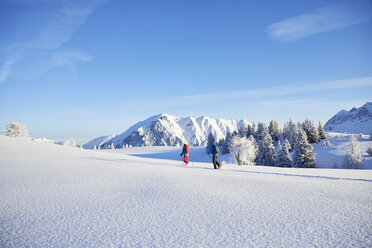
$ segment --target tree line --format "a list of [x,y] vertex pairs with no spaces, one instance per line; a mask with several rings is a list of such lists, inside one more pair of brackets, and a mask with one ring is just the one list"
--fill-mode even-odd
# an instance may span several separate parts
[[[217,142],[211,132],[207,140],[207,148],[211,143],[216,142],[220,147],[222,154],[232,153],[236,161],[240,166],[241,164],[286,167],[309,168],[315,168],[315,155],[312,144],[320,141],[326,139],[326,135],[323,124],[320,121],[317,128],[312,120],[307,119],[301,123],[296,123],[291,120],[284,123],[283,129],[280,128],[277,120],[271,120],[268,127],[264,122],[253,123],[252,125],[243,125],[236,131],[227,133],[226,137]],[[293,157],[290,156],[290,152],[293,152]]]

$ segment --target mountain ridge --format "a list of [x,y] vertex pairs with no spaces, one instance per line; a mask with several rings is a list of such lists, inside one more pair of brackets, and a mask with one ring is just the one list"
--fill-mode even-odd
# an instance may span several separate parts
[[357,133],[370,134],[372,131],[372,102],[367,102],[359,108],[353,107],[350,111],[342,110],[340,111],[330,119],[326,123],[324,127],[326,131],[338,132]]
[[[115,148],[121,148],[126,145],[137,146],[179,146],[185,143],[187,143],[193,146],[201,146],[205,144],[209,133],[212,133],[217,140],[225,137],[228,131],[229,132],[237,131],[242,125],[251,125],[248,121],[242,119],[238,120],[215,119],[205,116],[203,116],[196,118],[190,116],[186,117],[179,117],[165,113],[161,113],[150,117],[142,121],[138,122],[119,135],[115,135],[111,138],[98,144],[91,140],[82,147],[90,149],[95,145],[98,147],[105,149],[109,147],[109,145],[113,144]],[[109,137],[110,136],[103,136],[95,139],[101,142],[104,137]]]

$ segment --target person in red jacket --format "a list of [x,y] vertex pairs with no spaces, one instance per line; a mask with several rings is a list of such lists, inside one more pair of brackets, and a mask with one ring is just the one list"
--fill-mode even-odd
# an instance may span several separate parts
[[183,154],[184,158],[183,156],[183,161],[186,165],[188,164],[189,154],[189,145],[185,144],[184,144],[182,152],[180,155],[181,157]]

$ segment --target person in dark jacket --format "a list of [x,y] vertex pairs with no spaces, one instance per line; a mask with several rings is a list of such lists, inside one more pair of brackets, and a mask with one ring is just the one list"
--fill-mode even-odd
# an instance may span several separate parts
[[219,169],[222,165],[222,163],[219,163],[218,160],[219,152],[219,148],[217,144],[215,143],[213,143],[213,145],[212,143],[209,151],[208,154],[212,154],[212,160],[214,167],[214,169]]
[[183,161],[186,165],[190,162],[188,162],[189,156],[189,146],[186,144],[184,144],[182,152],[180,155],[181,157],[183,154],[184,158],[183,156]]

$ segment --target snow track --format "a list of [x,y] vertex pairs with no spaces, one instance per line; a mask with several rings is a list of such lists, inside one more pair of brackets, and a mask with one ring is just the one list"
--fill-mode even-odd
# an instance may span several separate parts
[[77,149],[0,136],[0,247],[194,247],[371,247],[372,217],[372,174],[370,170],[292,169],[261,167],[240,167],[227,164],[220,170],[213,170],[210,163],[194,162],[192,167],[182,167],[179,161],[134,156],[126,154]]

